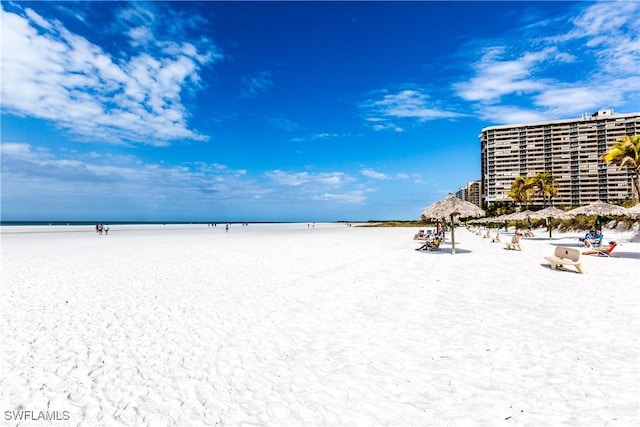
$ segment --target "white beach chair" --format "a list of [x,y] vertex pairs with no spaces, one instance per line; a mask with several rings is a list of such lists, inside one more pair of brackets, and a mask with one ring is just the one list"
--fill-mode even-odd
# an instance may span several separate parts
[[565,265],[569,265],[575,267],[578,273],[584,273],[584,269],[582,267],[581,257],[581,253],[578,249],[559,246],[556,247],[553,255],[544,257],[551,264],[551,268],[555,270],[559,268],[563,268]]
[[505,248],[508,250],[516,250],[521,251],[522,249],[520,245],[520,240],[519,236],[515,235],[511,238],[511,242],[509,242],[505,243]]

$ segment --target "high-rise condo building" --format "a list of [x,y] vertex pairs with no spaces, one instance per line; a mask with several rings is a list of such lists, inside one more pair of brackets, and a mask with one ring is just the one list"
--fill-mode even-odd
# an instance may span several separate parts
[[[484,128],[479,136],[481,144],[481,176],[482,200],[489,204],[502,201],[513,201],[507,196],[516,177],[521,176],[530,177],[539,172],[548,173],[557,179],[557,194],[553,201],[553,205],[576,206],[599,200],[609,202],[632,198],[631,177],[627,170],[602,162],[601,157],[615,141],[626,135],[632,136],[640,134],[640,113],[614,114],[613,110],[601,110],[592,115],[586,114],[579,118],[512,125],[493,126]],[[537,198],[532,204],[541,205],[543,199]]]
[[482,207],[481,190],[481,180],[475,181],[469,181],[465,187],[461,187],[455,194],[455,196],[463,200],[468,201],[478,206],[478,207]]

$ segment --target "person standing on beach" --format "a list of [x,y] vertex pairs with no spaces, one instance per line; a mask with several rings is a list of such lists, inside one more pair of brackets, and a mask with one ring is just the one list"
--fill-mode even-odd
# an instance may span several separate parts
[[227,223],[225,227],[225,231],[228,232],[229,228],[229,224]]

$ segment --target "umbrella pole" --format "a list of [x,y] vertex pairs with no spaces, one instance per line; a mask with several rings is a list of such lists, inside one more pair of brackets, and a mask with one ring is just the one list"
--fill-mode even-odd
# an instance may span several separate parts
[[450,218],[451,218],[451,254],[455,254],[455,241],[454,232],[455,228],[454,219],[453,213]]

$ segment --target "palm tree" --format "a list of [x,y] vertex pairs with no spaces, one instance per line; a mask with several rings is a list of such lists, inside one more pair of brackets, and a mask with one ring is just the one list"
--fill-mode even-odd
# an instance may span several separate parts
[[514,181],[508,195],[514,202],[519,204],[522,211],[522,204],[524,203],[526,207],[531,198],[531,189],[529,185],[529,181],[526,177],[522,176],[518,176]]
[[[546,172],[537,172],[534,176],[530,178],[528,183],[534,190],[534,195],[541,195],[543,199],[543,207],[551,206],[551,199],[557,195],[557,185],[556,178],[550,174]],[[547,197],[549,202],[547,206],[547,204]]]
[[612,164],[620,168],[626,168],[631,177],[632,187],[632,199],[640,198],[640,183],[638,180],[640,176],[640,135],[632,136],[627,135],[610,146],[608,151],[601,158],[604,162]]

